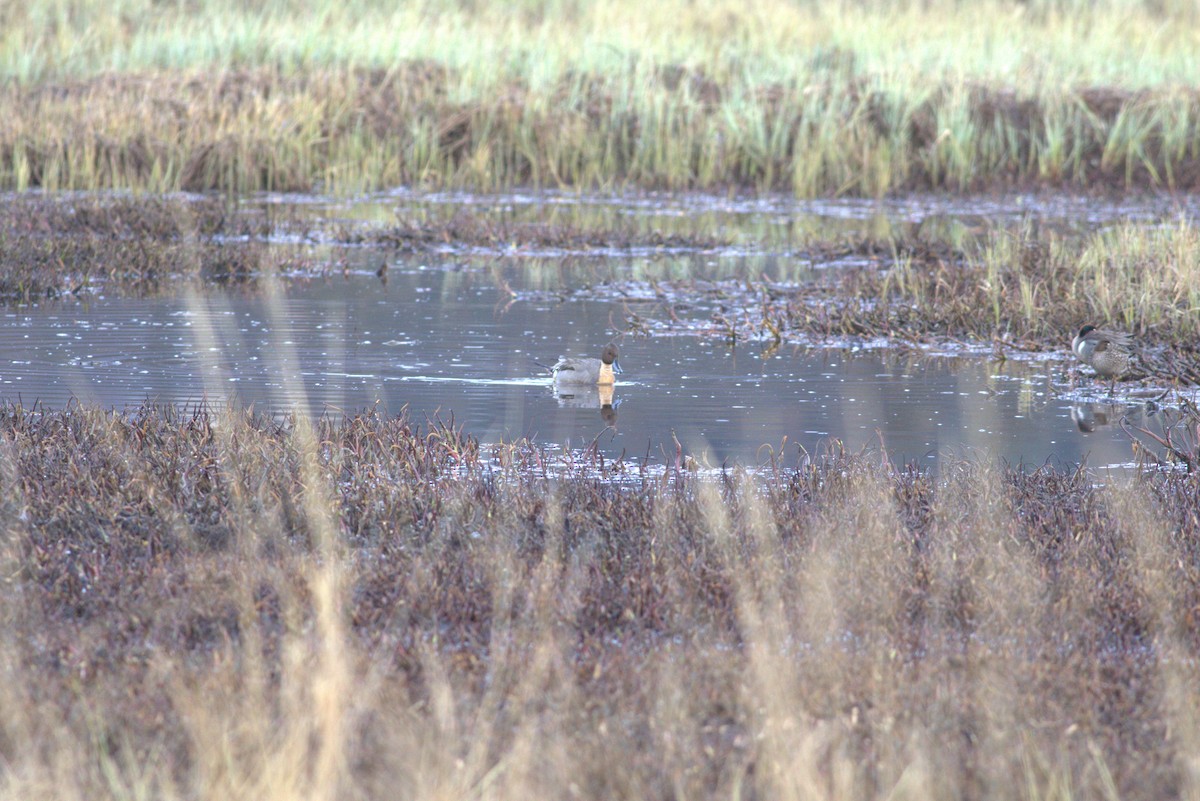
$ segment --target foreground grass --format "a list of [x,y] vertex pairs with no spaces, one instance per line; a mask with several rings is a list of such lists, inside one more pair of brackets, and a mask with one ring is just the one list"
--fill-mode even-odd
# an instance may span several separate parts
[[877,195],[920,188],[973,189],[1017,183],[1106,187],[1157,186],[1194,190],[1200,180],[1194,5],[1188,3],[1112,2],[759,3],[750,11],[735,3],[537,3],[333,4],[270,2],[249,7],[217,0],[178,5],[125,0],[112,4],[72,0],[51,4],[8,4],[0,15],[0,103],[13,111],[0,122],[0,186],[19,189],[282,190],[352,192],[404,184],[489,189],[517,185],[777,189],[804,195],[843,193]]
[[1195,477],[1159,474],[1102,489],[1083,473],[1002,469],[950,462],[936,479],[867,454],[796,455],[754,477],[735,471],[710,480],[585,456],[556,456],[524,443],[484,447],[459,430],[367,414],[340,421],[277,423],[236,413],[33,411],[8,407],[0,418],[5,543],[0,648],[0,795],[13,798],[474,798],[587,797],[630,798],[1166,798],[1195,792],[1192,763],[1200,753],[1196,664],[1200,510]]

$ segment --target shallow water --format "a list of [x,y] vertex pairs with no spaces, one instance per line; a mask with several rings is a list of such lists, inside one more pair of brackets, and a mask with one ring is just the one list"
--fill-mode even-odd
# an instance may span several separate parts
[[672,233],[732,234],[739,242],[762,245],[815,237],[825,242],[841,235],[889,236],[904,233],[951,239],[1029,221],[1064,233],[1078,233],[1126,220],[1147,222],[1200,216],[1200,197],[1188,195],[1149,195],[1109,198],[1044,193],[972,197],[918,194],[880,200],[856,198],[802,200],[779,195],[755,196],[724,196],[693,193],[649,193],[637,195],[593,195],[559,191],[519,192],[483,196],[462,192],[426,193],[402,189],[366,199],[343,202],[315,196],[298,205],[295,195],[265,196],[266,201],[317,216],[386,224],[394,222],[398,214],[417,218],[450,214],[465,205],[510,221],[535,221]]
[[[7,400],[61,406],[73,398],[119,409],[146,401],[180,404],[230,399],[275,412],[299,405],[315,413],[359,410],[377,402],[391,414],[406,407],[415,419],[452,421],[487,442],[527,436],[548,444],[581,447],[595,441],[605,454],[674,461],[675,439],[701,462],[759,464],[780,451],[791,462],[800,446],[810,450],[835,437],[852,448],[883,443],[893,458],[930,466],[944,453],[986,455],[1014,462],[1119,465],[1130,462],[1130,440],[1113,424],[1124,411],[1149,424],[1140,408],[1104,405],[1102,388],[1085,381],[1082,390],[1066,392],[1066,361],[995,362],[980,354],[958,358],[906,353],[874,343],[842,347],[786,345],[766,355],[756,342],[729,346],[715,337],[689,334],[620,337],[623,378],[610,399],[593,389],[562,398],[534,360],[550,363],[563,352],[595,356],[625,314],[643,312],[654,300],[582,298],[556,291],[617,276],[686,274],[690,277],[748,269],[735,257],[608,258],[568,266],[554,260],[520,262],[436,256],[401,260],[363,247],[340,256],[348,265],[344,276],[270,281],[255,291],[210,289],[153,299],[94,298],[5,311],[0,318],[0,396]],[[775,279],[793,279],[812,266],[768,257],[751,266]],[[679,309],[686,319],[705,320],[712,310],[702,304]],[[375,266],[385,257],[390,263],[386,283],[374,275]]]

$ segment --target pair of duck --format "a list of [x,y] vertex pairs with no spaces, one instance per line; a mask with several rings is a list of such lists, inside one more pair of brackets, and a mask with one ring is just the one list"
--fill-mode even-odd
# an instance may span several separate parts
[[[1086,324],[1072,340],[1072,349],[1079,360],[1093,368],[1099,377],[1111,379],[1110,395],[1115,388],[1115,381],[1130,371],[1134,360],[1134,349],[1132,337],[1126,333]],[[561,359],[550,367],[555,383],[561,385],[590,385],[609,386],[615,383],[615,375],[622,372],[618,360],[619,354],[617,345],[610,343],[603,350],[599,359],[570,357]]]

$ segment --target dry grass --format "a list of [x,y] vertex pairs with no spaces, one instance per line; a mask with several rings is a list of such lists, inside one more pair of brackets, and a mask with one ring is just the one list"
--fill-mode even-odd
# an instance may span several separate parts
[[351,192],[401,185],[473,187],[539,186],[781,189],[803,195],[846,193],[873,196],[924,188],[959,190],[1018,185],[1196,188],[1200,180],[1193,30],[1196,10],[1186,3],[1140,2],[818,3],[664,3],[651,8],[626,0],[593,3],[467,4],[437,0],[398,8],[391,3],[301,4],[279,0],[246,8],[220,0],[198,0],[183,6],[126,0],[102,7],[88,0],[69,0],[48,6],[11,4],[0,13],[0,103],[13,111],[0,122],[0,186],[19,189],[276,190]]
[[1200,158],[1194,145],[1198,96],[1183,90],[1082,89],[1053,96],[1023,98],[1006,87],[914,82],[909,88],[882,87],[870,77],[800,75],[784,82],[747,86],[713,84],[701,71],[672,67],[615,74],[564,74],[553,87],[536,87],[519,77],[479,98],[462,100],[453,89],[463,78],[439,65],[420,61],[381,71],[334,69],[294,76],[263,69],[206,74],[113,75],[52,84],[0,86],[0,102],[17,111],[0,122],[0,187],[85,190],[132,188],[156,192],[220,190],[239,194],[258,190],[350,193],[404,185],[492,190],[513,186],[628,187],[713,190],[731,187],[787,191],[801,195],[874,195],[930,189],[965,191],[1032,185],[1093,188],[1165,187],[1188,191],[1200,185]]
[[511,797],[742,798],[1162,798],[1189,795],[1197,749],[1195,648],[1200,644],[1196,478],[1160,474],[1103,489],[1082,473],[1012,471],[954,462],[937,479],[865,454],[829,453],[776,466],[757,479],[736,471],[712,480],[577,457],[568,462],[525,444],[483,447],[459,430],[369,414],[340,421],[274,423],[240,414],[8,410],[0,421],[5,541],[0,744],[3,796],[15,798]]

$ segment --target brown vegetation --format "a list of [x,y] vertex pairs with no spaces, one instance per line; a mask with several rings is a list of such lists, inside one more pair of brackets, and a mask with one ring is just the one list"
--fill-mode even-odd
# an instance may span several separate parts
[[730,238],[698,233],[685,235],[644,229],[632,222],[599,228],[586,226],[570,221],[558,223],[505,220],[464,208],[457,208],[452,215],[442,219],[403,217],[394,225],[378,230],[366,232],[343,231],[338,240],[353,243],[368,243],[405,252],[424,252],[446,247],[482,248],[512,254],[530,250],[567,252],[578,254],[597,250],[660,249],[677,249],[692,252],[730,246]]
[[23,196],[0,203],[0,302],[25,302],[104,289],[142,294],[155,292],[184,276],[215,283],[249,282],[262,273],[283,266],[290,253],[284,248],[267,246],[261,239],[273,228],[270,220],[237,211],[221,198],[194,200],[124,196]]
[[556,456],[524,443],[485,447],[455,428],[368,413],[344,420],[272,421],[235,412],[36,410],[8,407],[0,420],[6,541],[0,740],[6,790],[15,797],[408,797],[883,798],[1176,797],[1195,789],[1188,767],[1198,752],[1196,647],[1200,647],[1200,509],[1195,477],[1164,473],[1101,489],[1084,472],[1031,471],[947,461],[938,477],[891,464],[876,454],[795,454],[753,476],[735,470],[711,479],[589,455]]

